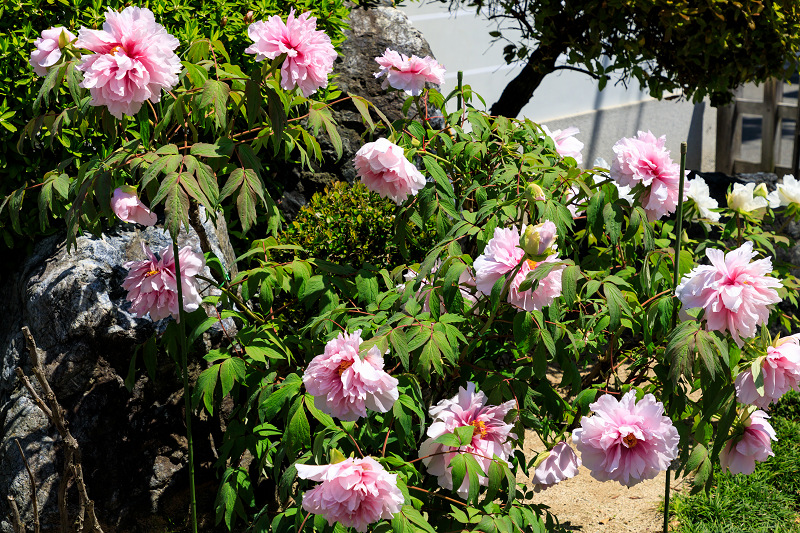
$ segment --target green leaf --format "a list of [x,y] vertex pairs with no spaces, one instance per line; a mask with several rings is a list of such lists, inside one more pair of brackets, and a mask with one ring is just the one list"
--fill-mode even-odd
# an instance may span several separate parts
[[376,301],[379,291],[379,285],[378,280],[374,272],[363,269],[358,271],[356,278],[356,286],[358,293],[358,297],[363,303],[368,304]]
[[202,399],[208,413],[213,415],[214,397],[214,393],[218,379],[219,373],[219,365],[214,365],[205,370],[199,375],[194,387],[192,402],[193,408],[197,407]]
[[219,195],[219,201],[223,200],[234,193],[242,184],[244,181],[244,169],[240,168],[236,168],[229,176]]
[[246,370],[245,361],[238,357],[232,357],[222,362],[219,370],[220,380],[222,387],[222,396],[224,397],[232,390],[233,386],[236,381],[244,381]]
[[289,423],[285,436],[289,450],[290,456],[297,456],[302,448],[310,445],[311,441],[310,432],[310,426],[307,417],[305,413],[304,402],[301,401],[299,406],[295,411]]
[[218,128],[222,128],[225,124],[225,119],[227,108],[227,102],[231,88],[225,82],[210,79],[206,81],[203,87],[201,98],[200,107],[203,108],[210,105],[214,106],[214,119]]
[[603,290],[606,297],[609,313],[609,329],[613,331],[617,330],[620,326],[620,318],[623,313],[628,317],[632,317],[632,312],[625,299],[618,287],[611,283],[603,283]]
[[410,352],[405,333],[400,329],[393,329],[389,335],[389,339],[396,355],[400,360],[406,370],[409,369]]
[[202,143],[196,143],[191,146],[190,150],[190,154],[195,156],[210,157],[227,157],[227,154],[225,154],[220,146],[216,144]]
[[624,215],[621,207],[614,203],[609,203],[604,206],[603,211],[603,217],[605,225],[606,234],[612,243],[616,244],[619,240],[624,219]]
[[695,470],[705,461],[708,456],[708,451],[706,447],[702,444],[698,443],[695,446],[686,463],[684,471],[686,474]]
[[562,295],[566,307],[569,308],[575,303],[577,291],[577,280],[581,273],[579,265],[568,265],[562,273]]

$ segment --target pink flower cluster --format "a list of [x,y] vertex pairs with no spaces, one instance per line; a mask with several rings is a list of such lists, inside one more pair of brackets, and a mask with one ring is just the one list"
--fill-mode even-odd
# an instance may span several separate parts
[[381,88],[385,89],[389,86],[404,91],[409,95],[418,96],[424,88],[424,84],[427,82],[439,85],[444,84],[445,68],[434,59],[428,56],[421,58],[415,55],[410,57],[387,48],[382,56],[374,59],[381,67],[380,71],[373,75],[377,78],[386,75]]
[[655,477],[659,472],[667,469],[678,454],[679,434],[669,418],[665,416],[663,404],[656,401],[652,394],[647,394],[636,403],[636,391],[630,390],[620,401],[607,393],[589,406],[595,416],[581,418],[581,427],[573,431],[573,440],[581,454],[584,465],[589,468],[593,477],[601,481],[615,480],[629,487],[643,480]]
[[310,513],[323,515],[330,526],[338,522],[347,527],[352,527],[362,533],[367,531],[369,525],[382,519],[388,520],[401,510],[405,499],[397,485],[397,475],[386,472],[380,463],[369,457],[360,459],[348,458],[341,462],[327,465],[317,465],[295,464],[299,478],[321,482],[317,486],[305,493],[302,502],[303,508]]
[[333,70],[333,64],[337,54],[328,36],[322,31],[316,29],[316,19],[306,12],[296,17],[292,8],[285,24],[280,16],[274,15],[265,21],[258,21],[248,26],[248,36],[255,42],[244,51],[249,54],[256,54],[256,60],[274,59],[283,54],[287,56],[281,68],[281,87],[289,91],[299,87],[304,97],[308,97],[319,89],[327,86],[329,73]]
[[764,409],[768,407],[770,403],[777,402],[788,390],[797,390],[800,385],[800,348],[797,337],[791,336],[777,341],[775,346],[767,346],[767,354],[760,362],[760,372],[763,377],[763,394],[758,392],[754,379],[752,369],[748,369],[738,375],[735,381],[735,385],[738,401],[745,404],[749,404]]
[[382,137],[377,141],[365,144],[357,151],[354,161],[356,171],[367,188],[385,198],[389,198],[399,205],[410,196],[415,195],[425,186],[426,180],[416,167],[406,159],[404,151],[401,147]]
[[77,68],[85,73],[81,86],[89,89],[92,99],[90,104],[94,106],[106,106],[111,114],[117,118],[135,115],[146,100],[159,102],[162,90],[169,90],[178,83],[181,66],[180,60],[174,52],[180,42],[155,21],[154,15],[148,8],[128,7],[119,13],[109,8],[101,31],[81,27],[75,47],[89,49],[94,54],[82,56],[82,61]]
[[[130,271],[122,285],[128,292],[127,300],[132,302],[130,310],[134,316],[142,317],[149,312],[152,320],[157,321],[172,315],[178,322],[180,318],[178,303],[176,270],[172,246],[167,246],[161,253],[161,259],[157,258],[143,242],[142,248],[148,260],[127,262],[123,266]],[[195,277],[205,266],[205,258],[201,254],[193,252],[187,245],[179,251],[180,277],[184,311],[189,312],[197,310],[202,300]]]
[[679,165],[672,162],[669,151],[664,148],[666,137],[657,138],[650,132],[639,131],[637,137],[620,139],[613,147],[615,155],[610,169],[612,178],[620,185],[634,188],[638,185],[644,186],[644,192],[636,193],[651,222],[676,211],[679,191],[680,171]]
[[114,213],[124,222],[134,222],[147,226],[151,226],[155,224],[157,220],[156,216],[139,198],[136,194],[135,188],[128,186],[116,188],[112,196],[111,206]]
[[563,130],[558,129],[551,132],[547,126],[541,125],[542,128],[548,137],[553,139],[557,153],[563,157],[573,157],[579,165],[583,163],[581,151],[585,144],[574,137],[581,131],[576,127],[570,127]]
[[307,390],[314,398],[316,407],[322,411],[343,420],[354,421],[367,416],[366,408],[380,412],[388,412],[400,395],[397,390],[398,380],[383,371],[384,361],[379,349],[374,345],[362,359],[359,354],[359,348],[362,342],[360,329],[351,334],[341,333],[325,345],[324,353],[313,358],[304,372],[303,381]]
[[754,473],[756,461],[764,461],[769,457],[774,455],[771,448],[771,440],[777,441],[776,432],[766,420],[770,418],[760,409],[751,414],[744,423],[744,431],[740,437],[727,442],[720,454],[720,464],[723,472],[727,470],[734,474],[739,473],[750,474]]
[[46,76],[48,68],[56,64],[60,59],[62,55],[61,49],[68,43],[76,39],[75,35],[63,27],[59,26],[47,29],[42,32],[41,36],[34,41],[35,50],[32,52],[29,63],[34,68],[34,72],[39,76]]
[[743,346],[742,337],[749,338],[756,336],[758,326],[767,322],[772,304],[777,304],[780,300],[776,289],[782,286],[781,282],[767,275],[773,270],[770,258],[751,261],[755,256],[752,242],[747,242],[739,248],[725,255],[721,250],[711,249],[705,251],[712,265],[696,267],[682,279],[676,290],[676,294],[685,308],[704,308],[707,330],[729,331],[738,345]]
[[[474,261],[477,290],[483,294],[490,295],[494,285],[500,277],[512,271],[522,261],[526,254],[519,246],[520,234],[516,227],[510,228],[496,228],[493,237],[487,244],[482,255]],[[520,291],[519,287],[529,273],[539,264],[535,260],[528,259],[523,261],[519,270],[511,282],[507,297],[508,302],[521,310],[529,311],[541,309],[549,305],[561,294],[564,265],[555,268],[542,279],[535,290]],[[558,262],[558,254],[554,254],[539,262]],[[542,242],[549,240],[543,237]]]
[[[427,431],[428,439],[421,444],[419,454],[429,473],[436,476],[441,487],[454,490],[450,463],[457,453],[472,453],[484,472],[488,472],[493,457],[496,456],[505,462],[512,452],[512,443],[508,440],[518,438],[511,432],[513,425],[505,423],[505,417],[516,405],[515,401],[509,401],[497,406],[487,405],[487,398],[483,392],[476,392],[474,383],[468,381],[466,390],[461,386],[458,394],[451,399],[441,401],[429,410],[433,420]],[[448,433],[453,433],[457,427],[474,426],[472,442],[465,447],[457,448],[433,442],[436,438]],[[461,486],[455,489],[462,497],[466,497],[469,489],[469,480],[466,476]],[[479,482],[485,486],[488,482],[488,478],[479,475]]]
[[566,442],[562,441],[557,444],[548,452],[548,456],[536,467],[532,481],[536,490],[541,490],[546,489],[557,483],[573,477],[577,475],[582,462],[571,447]]

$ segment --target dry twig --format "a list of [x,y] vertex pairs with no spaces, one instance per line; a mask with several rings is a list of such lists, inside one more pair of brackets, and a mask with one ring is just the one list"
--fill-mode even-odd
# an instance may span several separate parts
[[[21,368],[16,369],[17,374],[35,402],[55,426],[64,443],[65,449],[64,471],[60,481],[58,496],[61,528],[64,532],[71,531],[66,501],[66,496],[70,480],[74,479],[78,492],[79,503],[78,514],[75,520],[75,531],[81,533],[85,531],[91,533],[103,533],[95,514],[93,501],[89,498],[83,477],[79,445],[67,428],[63,409],[58,402],[45,376],[39,352],[32,335],[27,327],[22,327],[23,333],[32,363],[32,371],[44,394],[46,402],[42,400]],[[28,469],[34,489],[34,509],[36,533],[38,533],[38,514],[32,472]]]

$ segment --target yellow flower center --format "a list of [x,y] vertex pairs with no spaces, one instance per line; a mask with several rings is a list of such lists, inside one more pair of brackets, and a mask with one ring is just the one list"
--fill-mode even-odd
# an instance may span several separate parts
[[487,435],[488,431],[484,422],[480,420],[474,420],[470,423],[475,429],[475,433],[479,434],[479,439],[485,439]]
[[346,370],[348,368],[353,365],[354,361],[342,361],[339,366],[337,370],[338,375],[341,376]]
[[535,269],[538,265],[538,263],[530,259],[528,259],[526,260],[528,265],[531,269]]
[[115,53],[121,49],[121,45],[117,45],[113,47],[108,51],[108,54],[114,55]]
[[631,449],[637,445],[638,441],[636,437],[632,434],[629,434],[622,438],[623,442],[628,449]]
[[157,270],[151,270],[147,272],[144,277],[146,278],[159,274],[159,271]]

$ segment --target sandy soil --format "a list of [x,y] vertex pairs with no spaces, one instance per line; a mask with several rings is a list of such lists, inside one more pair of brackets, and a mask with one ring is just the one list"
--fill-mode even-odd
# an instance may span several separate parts
[[[632,488],[628,488],[616,482],[601,482],[592,478],[588,470],[582,466],[578,475],[534,495],[533,502],[546,504],[566,529],[586,533],[661,533],[663,520],[662,516],[658,509],[663,500],[665,476],[663,473],[654,479],[639,483]],[[532,457],[534,453],[545,449],[534,432],[528,432],[525,439],[525,456]],[[525,483],[529,481],[521,471],[518,475],[518,481]],[[673,481],[672,486],[673,492],[680,489],[682,483]]]

